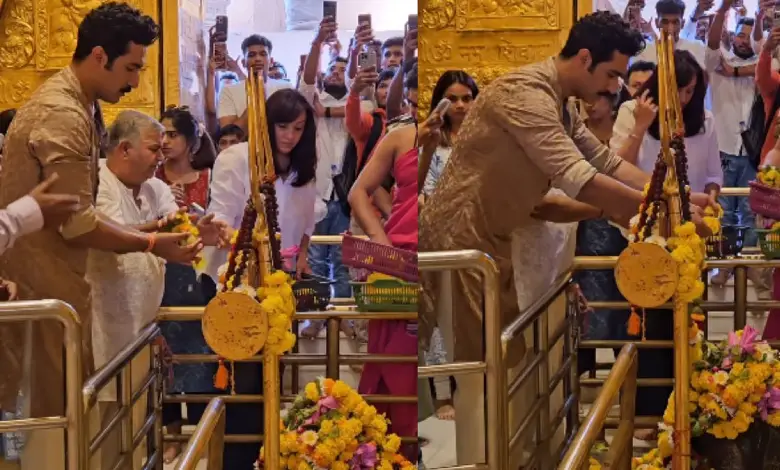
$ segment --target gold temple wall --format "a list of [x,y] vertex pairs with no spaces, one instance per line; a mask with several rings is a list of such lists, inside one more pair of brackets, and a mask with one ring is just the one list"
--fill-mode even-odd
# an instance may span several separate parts
[[[42,83],[55,72],[69,64],[76,43],[78,25],[87,12],[101,4],[104,0],[0,0],[0,110],[20,107]],[[180,19],[187,34],[195,38],[194,28],[202,27],[202,15],[201,0],[126,0],[131,4],[160,22],[161,5],[165,5],[161,35],[166,54],[161,58],[159,41],[148,50],[146,67],[141,75],[140,86],[115,105],[104,105],[105,118],[109,124],[122,109],[135,109],[157,117],[166,102],[188,104],[202,116],[202,105],[195,105],[193,95],[202,96],[203,85],[202,72],[193,72],[200,60],[191,50],[198,47],[195,41],[182,41],[188,45],[180,49],[179,32]],[[180,64],[186,75],[185,79],[180,78]],[[192,76],[200,76],[200,80],[192,81]],[[163,77],[161,67],[167,71]]]
[[576,3],[570,0],[419,0],[420,21],[419,64],[420,108],[426,116],[430,105],[431,93],[440,75],[447,70],[462,69],[471,75],[481,87],[512,68],[539,61],[557,54],[566,38],[574,18],[591,11],[593,1],[581,0]]

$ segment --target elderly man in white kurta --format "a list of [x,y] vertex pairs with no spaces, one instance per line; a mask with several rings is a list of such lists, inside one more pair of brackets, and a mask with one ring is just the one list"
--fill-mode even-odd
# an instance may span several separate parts
[[[161,146],[164,129],[155,119],[134,111],[126,111],[119,114],[110,130],[106,161],[100,161],[99,186],[96,207],[102,214],[116,222],[148,231],[157,225],[159,219],[176,213],[179,209],[169,188],[163,181],[153,178],[155,169],[162,160]],[[92,327],[95,367],[100,368],[132,341],[144,327],[154,321],[161,302],[164,286],[165,261],[148,252],[120,254],[91,250],[88,257],[87,278],[92,287],[94,321]],[[93,415],[92,426],[93,432],[107,425],[117,408],[116,387],[112,382],[99,395],[99,420]],[[112,468],[119,455],[119,434],[115,432],[103,444],[98,455],[93,459],[92,468]],[[149,370],[149,351],[145,350],[131,364],[133,389],[138,389]],[[133,419],[136,429],[143,423],[144,400],[140,400],[134,410]]]
[[[104,217],[144,232],[157,232],[163,223],[180,210],[168,185],[153,176],[163,157],[161,152],[164,127],[154,119],[137,111],[124,111],[118,115],[110,130],[106,161],[101,162],[96,207]],[[92,333],[95,367],[100,368],[135,339],[142,329],[154,321],[162,299],[164,288],[165,261],[149,252],[120,254],[91,250],[88,257],[87,278],[91,285],[93,298],[93,318]],[[224,240],[224,224],[212,222],[213,217],[207,215],[197,223],[205,244],[215,244]],[[99,395],[100,420],[104,428],[117,409],[115,385],[110,384]],[[93,468],[112,468],[118,455],[118,433],[113,433],[102,446],[101,455]],[[130,367],[134,391],[139,389],[148,373],[150,361],[148,348],[138,355]],[[133,414],[133,423],[137,430],[143,425],[146,406],[143,398],[136,404]],[[140,466],[140,455],[136,455],[133,468]]]

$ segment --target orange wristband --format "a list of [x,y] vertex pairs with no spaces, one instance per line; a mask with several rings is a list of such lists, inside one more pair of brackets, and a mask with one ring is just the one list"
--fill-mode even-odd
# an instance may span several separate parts
[[148,245],[145,251],[147,253],[148,253],[152,252],[155,246],[156,242],[156,234],[148,234],[147,237]]

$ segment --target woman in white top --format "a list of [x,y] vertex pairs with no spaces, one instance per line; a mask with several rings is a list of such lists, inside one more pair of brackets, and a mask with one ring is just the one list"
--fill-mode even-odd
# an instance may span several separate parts
[[[705,109],[705,98],[707,86],[702,68],[688,51],[678,50],[674,54],[676,76],[685,134],[685,142],[688,164],[688,177],[692,192],[704,192],[712,195],[716,201],[723,180],[723,176],[717,139],[714,127],[714,118],[711,112]],[[659,136],[657,112],[658,94],[658,76],[655,72],[637,93],[638,98],[624,103],[619,110],[609,145],[623,158],[648,173],[652,173],[661,147]]]
[[[311,272],[307,256],[310,237],[315,226],[314,209],[317,193],[314,179],[317,160],[315,119],[313,110],[301,93],[291,89],[284,89],[276,92],[268,98],[266,105],[269,133],[277,178],[275,183],[279,208],[279,222],[281,233],[281,247],[283,251],[298,247],[294,271],[300,274]],[[250,186],[248,166],[248,144],[244,142],[230,147],[220,154],[212,171],[211,198],[208,213],[214,213],[217,220],[222,220],[235,229],[240,227],[244,209],[250,195]],[[208,257],[207,274],[218,280],[216,272],[227,260],[227,250],[219,250]]]
[[[677,84],[683,119],[690,186],[692,191],[709,193],[716,201],[723,179],[718,143],[715,132],[713,115],[705,109],[706,84],[703,71],[689,51],[677,50],[674,54]],[[649,173],[653,172],[660,150],[658,112],[658,76],[656,71],[637,93],[638,98],[626,102],[620,107],[609,146],[623,158]],[[673,351],[664,349],[640,350],[638,375],[642,378],[665,378],[673,376]],[[664,413],[671,387],[638,387],[636,401],[636,416],[654,416]],[[647,311],[645,328],[647,339],[658,340],[671,340],[673,336],[672,312],[668,310]],[[653,440],[656,433],[643,430],[636,433],[635,437],[644,440]]]

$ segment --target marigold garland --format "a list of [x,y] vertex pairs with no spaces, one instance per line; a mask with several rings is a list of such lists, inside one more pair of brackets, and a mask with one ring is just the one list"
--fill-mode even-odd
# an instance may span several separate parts
[[[305,386],[303,393],[298,396],[282,422],[280,443],[281,461],[281,470],[349,470],[356,469],[411,470],[417,467],[400,454],[401,440],[396,434],[388,434],[389,421],[347,384],[343,381],[326,378],[319,378]],[[254,467],[263,470],[262,456]],[[262,449],[260,455],[265,455]]]
[[[756,341],[759,332],[748,326],[743,330],[729,333],[728,339],[716,344],[704,341],[703,334],[694,323],[692,327],[690,356],[692,372],[690,380],[688,410],[690,414],[692,436],[696,437],[707,433],[718,439],[733,440],[750,428],[751,424],[760,419],[774,427],[780,427],[780,354],[763,341]],[[659,429],[658,446],[644,455],[633,459],[632,470],[666,469],[671,467],[669,462],[673,448],[673,429],[675,414],[674,400],[671,394]]]
[[[668,249],[678,265],[678,281],[676,294],[680,300],[686,303],[692,303],[699,299],[704,293],[705,285],[701,279],[701,275],[706,257],[706,247],[704,241],[696,232],[696,226],[690,221],[685,221],[674,229],[673,236],[665,239],[656,228],[648,237],[639,223],[642,213],[650,220],[657,208],[646,203],[651,186],[648,182],[643,189],[643,200],[639,208],[639,214],[632,222],[629,241],[655,243]],[[720,233],[721,229],[720,219],[723,214],[722,208],[718,205],[705,208],[703,220],[713,234]],[[637,336],[643,323],[633,308],[628,325],[629,334]],[[674,185],[664,184],[663,193],[667,198],[677,193],[678,189]],[[691,313],[692,321],[704,321],[704,315],[702,309],[693,309]],[[685,186],[685,191],[690,195],[690,186]]]
[[[168,220],[159,230],[163,232],[174,233],[188,233],[189,235],[186,240],[185,240],[180,243],[184,246],[194,244],[200,236],[199,230],[196,224],[194,224],[186,212],[177,212],[172,219]],[[196,271],[201,272],[205,269],[205,261],[200,255],[193,261],[192,266]]]
[[770,165],[765,165],[760,168],[757,177],[758,181],[767,186],[776,189],[780,189],[780,171],[777,167]]

